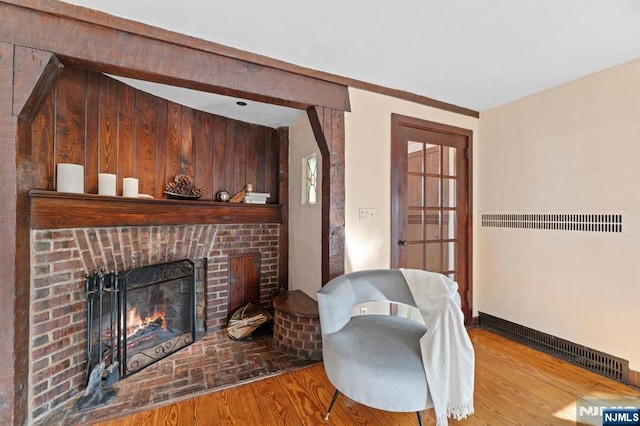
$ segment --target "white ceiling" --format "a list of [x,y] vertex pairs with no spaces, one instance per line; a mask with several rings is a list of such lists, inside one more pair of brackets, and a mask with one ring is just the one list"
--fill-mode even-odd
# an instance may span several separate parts
[[120,80],[124,83],[143,91],[154,94],[168,100],[202,111],[250,123],[258,124],[274,128],[291,125],[305,112],[300,110],[291,108],[262,103],[250,100],[220,95],[184,88],[146,81],[137,80],[120,76],[110,75],[110,77]]
[[[474,110],[482,111],[624,62],[640,57],[640,0],[321,0],[65,0],[68,2],[302,66],[424,96]],[[212,99],[210,93],[189,103],[192,93],[187,92],[184,104],[224,115],[219,111],[237,109],[236,99]],[[288,124],[300,115],[301,111],[265,106],[259,123],[274,126]],[[255,103],[246,106],[244,121],[259,122],[251,109]]]

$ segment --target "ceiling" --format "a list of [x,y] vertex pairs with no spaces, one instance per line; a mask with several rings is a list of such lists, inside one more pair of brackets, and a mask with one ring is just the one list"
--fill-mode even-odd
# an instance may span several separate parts
[[[309,68],[423,96],[480,112],[621,63],[640,57],[640,0],[324,0],[320,1],[270,0],[65,0],[71,3]],[[193,91],[184,91],[143,82],[128,81],[133,85],[144,84],[146,90],[195,108],[221,115],[275,127],[289,124],[302,115],[301,111],[250,102],[241,109],[234,99]]]

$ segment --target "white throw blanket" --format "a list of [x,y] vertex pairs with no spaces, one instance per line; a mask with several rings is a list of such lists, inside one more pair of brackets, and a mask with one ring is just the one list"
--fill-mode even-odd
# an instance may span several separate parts
[[412,269],[401,269],[418,308],[423,316],[427,329],[420,342],[427,382],[434,407],[438,426],[449,424],[447,419],[451,416],[457,420],[465,418],[474,412],[473,402],[475,361],[474,350],[464,324],[464,317],[454,298],[458,288],[458,284],[442,274]]

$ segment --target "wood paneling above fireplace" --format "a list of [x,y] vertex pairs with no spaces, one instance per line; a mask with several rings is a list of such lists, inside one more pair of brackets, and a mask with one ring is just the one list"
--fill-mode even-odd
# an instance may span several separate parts
[[35,189],[54,190],[57,163],[74,163],[85,165],[85,193],[97,194],[98,173],[112,173],[117,175],[118,194],[122,194],[122,178],[127,177],[139,178],[139,192],[163,199],[165,186],[176,175],[182,173],[193,176],[196,185],[205,189],[203,200],[215,200],[216,191],[226,190],[233,194],[243,189],[246,183],[253,183],[256,192],[268,192],[272,194],[271,203],[278,203],[279,141],[276,129],[242,122],[192,109],[135,89],[103,74],[66,67],[45,99],[32,123],[32,150],[33,168],[31,187]]

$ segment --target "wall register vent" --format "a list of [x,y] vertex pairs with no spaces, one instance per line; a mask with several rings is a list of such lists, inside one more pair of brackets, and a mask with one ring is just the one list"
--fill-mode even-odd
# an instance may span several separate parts
[[622,383],[629,384],[629,368],[628,361],[542,332],[480,312],[478,319],[480,327],[489,330],[506,337],[584,368]]
[[486,213],[481,215],[481,227],[508,228],[575,231],[606,233],[622,233],[622,214],[516,214]]

